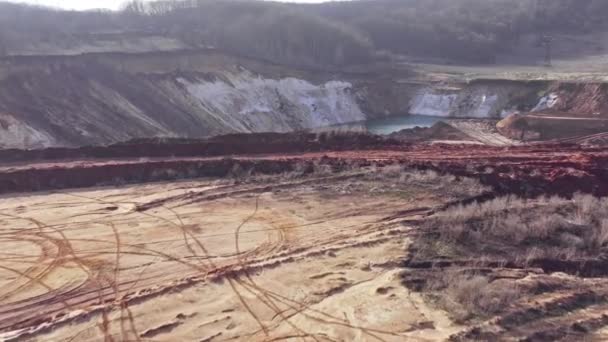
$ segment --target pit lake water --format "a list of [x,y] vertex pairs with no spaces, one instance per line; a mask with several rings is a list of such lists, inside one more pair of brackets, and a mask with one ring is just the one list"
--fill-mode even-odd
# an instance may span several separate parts
[[447,119],[444,117],[438,117],[418,115],[399,115],[397,116],[391,116],[358,122],[336,125],[319,129],[314,131],[343,131],[366,132],[379,135],[387,135],[405,129],[410,129],[416,127],[431,127],[437,122]]

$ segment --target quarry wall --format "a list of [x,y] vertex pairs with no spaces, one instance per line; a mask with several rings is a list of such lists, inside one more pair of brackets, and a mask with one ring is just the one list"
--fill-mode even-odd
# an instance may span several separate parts
[[[229,55],[213,49],[192,51],[176,51],[133,54],[121,53],[88,54],[69,56],[17,56],[0,59],[0,148],[38,148],[54,146],[77,146],[107,144],[138,138],[164,137],[199,138],[235,132],[288,132],[354,122],[383,116],[413,114],[454,117],[499,118],[512,113],[547,109],[554,106],[563,111],[573,110],[573,100],[583,92],[589,93],[586,98],[602,98],[605,86],[572,86],[546,81],[530,81],[482,80],[450,84],[413,81],[411,75],[390,70],[369,68],[355,71],[307,70],[292,69],[262,61]],[[599,105],[584,111],[594,111]]]

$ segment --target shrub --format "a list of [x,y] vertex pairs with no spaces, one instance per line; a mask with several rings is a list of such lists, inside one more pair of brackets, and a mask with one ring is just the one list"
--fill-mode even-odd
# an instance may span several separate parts
[[520,297],[522,292],[515,284],[498,280],[490,281],[490,279],[484,276],[472,274],[468,274],[456,271],[449,271],[440,275],[427,284],[426,290],[435,294],[439,306],[450,313],[458,321],[465,321],[475,317],[488,317],[498,313],[503,310],[510,304],[516,301]]
[[[542,251],[555,256],[556,249],[569,250],[566,254],[572,257],[588,257],[597,255],[603,248],[608,247],[608,201],[588,195],[576,195],[572,200],[542,197],[534,200],[527,200],[511,197],[498,198],[481,204],[477,203],[465,206],[458,205],[437,214],[426,223],[426,227],[438,233],[441,241],[448,244],[453,244],[459,252],[478,254],[484,252],[490,252],[495,255],[505,254],[514,248],[540,256]],[[531,250],[532,246],[539,250]]]

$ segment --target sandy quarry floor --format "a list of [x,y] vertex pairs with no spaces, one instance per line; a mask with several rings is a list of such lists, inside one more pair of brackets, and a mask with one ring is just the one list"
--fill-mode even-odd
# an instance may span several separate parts
[[[382,182],[373,176],[350,173],[346,174],[295,178],[282,176],[252,181],[206,180],[11,196],[0,199],[0,332],[0,340],[75,341],[409,341],[441,340],[463,329],[450,321],[445,313],[428,307],[419,294],[411,293],[401,284],[399,275],[411,232],[406,220],[415,219],[417,211],[469,195],[473,189],[453,185],[446,195],[437,179],[408,181],[406,177]],[[398,220],[390,218],[400,212]]]

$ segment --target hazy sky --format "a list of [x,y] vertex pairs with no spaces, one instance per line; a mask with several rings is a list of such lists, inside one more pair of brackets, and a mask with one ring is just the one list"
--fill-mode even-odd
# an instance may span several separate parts
[[[101,8],[116,9],[126,1],[124,0],[20,0],[12,0],[12,2],[25,2],[30,3],[64,8],[69,9],[77,9],[81,10],[84,9]],[[295,2],[310,3],[323,2],[328,0],[282,0],[280,1]]]

